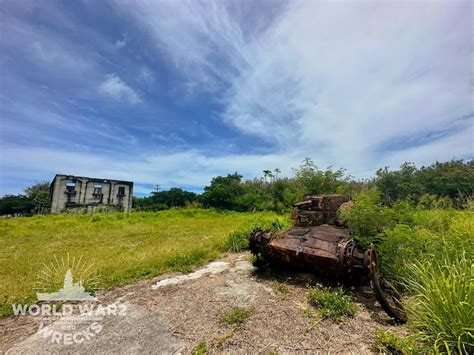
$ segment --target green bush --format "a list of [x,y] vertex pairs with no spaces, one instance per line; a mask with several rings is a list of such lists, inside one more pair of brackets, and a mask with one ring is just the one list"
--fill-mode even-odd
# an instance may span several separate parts
[[473,212],[469,209],[462,211],[435,208],[439,206],[451,206],[449,197],[442,198],[426,196],[421,200],[430,210],[412,207],[409,203],[394,202],[391,208],[380,205],[380,193],[374,188],[362,192],[354,197],[354,205],[352,209],[345,209],[340,213],[362,248],[373,242],[378,243],[379,263],[383,275],[393,281],[407,297],[408,320],[419,337],[426,345],[434,347],[434,351],[443,351],[472,352],[472,333],[474,328],[473,299],[473,277],[472,260],[474,253],[474,233]]
[[454,351],[467,354],[474,352],[474,269],[472,259],[464,256],[452,259],[448,255],[444,258],[425,262],[416,262],[408,267],[408,275],[404,280],[405,286],[413,295],[406,300],[406,308],[410,324],[419,334],[421,340],[433,347],[436,352],[450,352]]
[[390,331],[378,331],[376,334],[376,339],[373,345],[373,350],[379,353],[400,354],[407,354],[420,353],[421,349],[415,341],[413,337],[409,336],[403,338],[394,333]]
[[440,197],[436,195],[432,194],[425,194],[420,197],[420,199],[418,205],[419,206],[426,209],[428,209],[445,208],[443,209],[453,208],[454,204],[453,200],[448,196]]
[[407,202],[402,202],[395,204],[393,208],[388,208],[381,205],[380,200],[380,191],[376,188],[372,188],[361,191],[353,197],[353,206],[349,208],[340,209],[340,215],[341,219],[348,227],[361,246],[366,247],[371,243],[380,241],[382,237],[381,233],[385,230],[394,226],[398,223],[404,223],[411,224],[413,209]]
[[474,159],[469,161],[455,160],[443,163],[437,162],[427,167],[417,168],[413,163],[405,163],[400,166],[399,170],[389,171],[387,167],[383,169],[379,169],[376,173],[375,183],[382,193],[382,199],[383,203],[390,206],[399,201],[404,201],[408,200],[415,204],[421,203],[426,206],[427,202],[430,208],[444,208],[454,206],[457,208],[464,208],[463,200],[458,198],[463,195],[472,196],[474,184]]
[[327,290],[311,289],[308,293],[308,297],[311,304],[317,307],[321,313],[323,317],[330,318],[336,321],[341,321],[343,316],[354,316],[357,310],[356,305],[352,301],[351,297],[343,293],[343,290],[333,291]]

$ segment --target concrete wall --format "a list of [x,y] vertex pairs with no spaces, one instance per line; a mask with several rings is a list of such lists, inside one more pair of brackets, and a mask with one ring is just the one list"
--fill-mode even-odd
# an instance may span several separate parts
[[[89,213],[104,209],[103,206],[108,206],[112,209],[121,210],[125,212],[130,212],[132,206],[133,186],[133,182],[73,176],[61,175],[56,175],[51,185],[50,191],[51,205],[51,213],[60,213],[70,209],[73,210],[83,208]],[[74,193],[70,194],[66,193],[68,183],[72,183],[75,182]],[[101,195],[94,194],[96,186],[101,185]],[[123,196],[119,196],[120,187],[123,187]]]

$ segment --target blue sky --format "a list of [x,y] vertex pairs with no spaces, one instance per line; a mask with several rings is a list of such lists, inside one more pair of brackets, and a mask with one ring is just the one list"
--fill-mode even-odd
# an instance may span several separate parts
[[133,180],[137,194],[148,193],[156,183],[164,188],[178,186],[199,191],[214,176],[238,171],[247,178],[259,177],[264,169],[280,168],[286,176],[306,157],[311,157],[319,167],[344,167],[355,177],[368,177],[385,164],[395,168],[405,161],[425,164],[457,158],[473,158],[473,23],[471,2],[395,1],[390,2],[254,1],[2,1],[0,12],[0,145],[1,157],[0,194],[21,192],[24,187],[38,180],[50,180],[56,173]]

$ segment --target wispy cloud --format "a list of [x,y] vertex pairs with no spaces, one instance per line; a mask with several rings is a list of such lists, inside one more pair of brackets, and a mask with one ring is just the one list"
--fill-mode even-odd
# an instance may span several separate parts
[[142,66],[139,71],[138,77],[137,78],[138,82],[142,84],[149,92],[153,86],[155,82],[155,76],[152,70],[149,69],[148,66]]
[[124,34],[121,39],[120,39],[115,42],[115,46],[120,49],[121,48],[126,46],[128,41],[128,37],[127,34]]
[[[419,136],[418,145],[428,147],[416,160],[437,159],[430,146],[438,144],[436,139],[422,139],[424,132],[441,131],[454,133],[472,130],[472,119],[452,129],[455,118],[472,112],[471,62],[472,58],[470,2],[426,4],[422,2],[380,3],[294,2],[275,17],[271,24],[250,35],[244,31],[247,24],[231,2],[201,2],[140,3],[134,10],[142,26],[147,26],[160,49],[168,53],[178,68],[216,94],[225,107],[220,116],[223,121],[233,125],[243,132],[275,144],[275,150],[313,156],[321,163],[370,168],[377,165],[401,163],[380,154],[375,148],[400,136]],[[453,142],[464,155],[472,155],[472,147]],[[401,140],[398,150],[405,150]]]
[[[111,156],[99,153],[81,152],[69,149],[59,150],[39,147],[33,150],[22,147],[9,147],[4,149],[4,158],[2,163],[5,168],[0,175],[0,185],[2,193],[9,192],[6,188],[15,175],[28,176],[32,181],[52,178],[53,173],[63,172],[71,174],[130,180],[142,185],[152,185],[159,184],[164,188],[187,185],[202,187],[208,184],[211,177],[236,171],[248,177],[260,175],[263,167],[280,166],[286,173],[290,173],[292,167],[298,166],[298,158],[278,155],[255,155],[251,154],[227,155],[212,157],[205,152],[193,149],[182,152],[129,155],[122,153]],[[23,164],[25,160],[31,161],[28,165]],[[149,193],[149,189],[137,192]]]
[[[4,147],[2,163],[4,168],[0,175],[0,193],[13,192],[18,188],[15,184],[10,191],[8,181],[13,181],[18,174],[29,177],[31,181],[49,179],[56,173],[64,173],[135,181],[138,185],[136,193],[150,193],[150,187],[159,184],[164,189],[176,186],[192,186],[198,189],[209,184],[211,177],[231,173],[236,171],[248,178],[261,177],[264,169],[280,168],[283,174],[288,176],[292,174],[292,168],[297,168],[301,162],[301,152],[294,153],[288,152],[269,154],[231,154],[209,155],[208,152],[195,149],[177,152],[150,152],[132,155],[124,151],[112,155],[101,153],[74,150],[69,147],[62,150],[38,147],[34,150],[23,147]],[[434,153],[441,162],[463,156],[465,147],[473,148],[472,135],[470,131],[463,131],[441,139],[428,146],[412,147],[387,154],[388,161],[417,161],[421,164],[430,164],[433,160],[425,158]],[[360,166],[346,172],[355,175],[370,176],[380,166],[376,166],[366,171]],[[30,161],[27,165],[23,161]]]
[[108,2],[7,3],[0,10],[1,27],[8,36],[0,36],[0,67],[4,76],[0,88],[1,144],[2,152],[0,193],[20,191],[26,176],[33,180],[47,178],[58,172],[129,179],[146,186],[153,184],[199,186],[207,184],[212,176],[238,171],[250,178],[258,176],[262,170],[278,167],[288,174],[306,156],[312,157],[319,166],[345,167],[356,176],[367,176],[383,165],[396,166],[406,160],[425,165],[437,160],[473,157],[472,56],[472,1],[445,2],[401,1],[392,2],[258,1],[152,1],[128,2],[112,1]]
[[126,101],[132,104],[140,103],[141,100],[137,93],[130,87],[122,81],[120,77],[116,73],[106,74],[104,81],[101,82],[98,88],[99,93],[100,93],[118,101]]
[[245,36],[243,19],[236,18],[233,14],[238,14],[239,6],[235,8],[236,12],[232,14],[228,6],[230,3],[214,1],[207,2],[197,1],[184,1],[180,2],[144,2],[130,6],[118,3],[119,10],[132,14],[137,21],[137,25],[151,34],[157,49],[166,51],[169,56],[170,63],[182,74],[182,79],[189,88],[195,84],[198,91],[207,90],[218,90],[230,80],[241,72],[251,59],[247,52],[247,41],[252,39]]

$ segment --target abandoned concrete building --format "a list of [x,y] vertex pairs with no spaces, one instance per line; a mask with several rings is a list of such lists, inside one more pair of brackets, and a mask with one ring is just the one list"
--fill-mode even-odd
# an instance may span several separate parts
[[130,212],[132,206],[133,182],[107,179],[92,178],[77,176],[56,174],[50,186],[51,213],[73,212],[80,213],[110,212],[117,211]]

